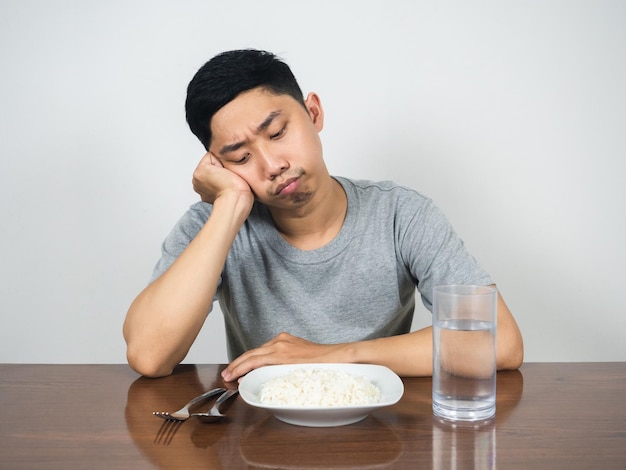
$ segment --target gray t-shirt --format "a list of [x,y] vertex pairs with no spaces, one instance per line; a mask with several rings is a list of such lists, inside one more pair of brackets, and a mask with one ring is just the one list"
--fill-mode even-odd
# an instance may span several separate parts
[[[330,243],[316,250],[306,251],[295,248],[283,239],[274,226],[267,206],[255,203],[249,216],[237,234],[225,264],[216,295],[225,319],[229,357],[233,359],[247,350],[257,347],[283,331],[314,342],[327,344],[363,340],[410,332],[415,304],[415,287],[419,290],[425,307],[431,308],[433,286],[444,284],[493,284],[491,278],[467,252],[462,241],[432,201],[413,190],[391,182],[360,181],[337,177],[347,195],[348,209],[342,229]],[[210,216],[212,205],[200,202],[190,207],[163,243],[162,256],[153,273],[154,280],[167,269],[201,229]]]

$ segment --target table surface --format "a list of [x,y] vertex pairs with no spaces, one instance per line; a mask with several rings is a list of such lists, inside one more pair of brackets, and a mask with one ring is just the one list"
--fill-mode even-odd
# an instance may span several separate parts
[[222,386],[219,373],[223,365],[181,365],[172,376],[155,380],[137,376],[127,365],[52,365],[0,364],[0,468],[136,468],[325,468],[438,468],[626,469],[626,363],[526,363],[519,371],[499,372],[497,379],[497,412],[494,420],[474,426],[442,423],[431,414],[431,378],[403,378],[405,393],[396,405],[374,411],[364,421],[346,426],[327,428],[298,427],[280,422],[265,410],[253,408],[238,397],[226,405],[227,420],[209,424],[192,419],[174,427],[151,415],[153,410],[176,410],[191,398],[214,386]]

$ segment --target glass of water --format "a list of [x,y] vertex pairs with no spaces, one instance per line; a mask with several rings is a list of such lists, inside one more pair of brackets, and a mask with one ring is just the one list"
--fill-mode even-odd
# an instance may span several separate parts
[[495,415],[496,380],[496,339],[497,291],[495,287],[465,285],[450,285],[434,287],[433,310],[433,382],[432,398],[434,414],[445,419],[470,421],[485,420]]

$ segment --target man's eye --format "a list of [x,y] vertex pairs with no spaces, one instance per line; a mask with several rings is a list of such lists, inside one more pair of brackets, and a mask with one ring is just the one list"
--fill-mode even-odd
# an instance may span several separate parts
[[234,163],[239,164],[245,163],[249,158],[251,154],[247,153],[240,159],[235,161]]
[[272,139],[276,139],[279,138],[285,133],[286,129],[286,127],[283,127],[276,133],[270,135],[271,140]]

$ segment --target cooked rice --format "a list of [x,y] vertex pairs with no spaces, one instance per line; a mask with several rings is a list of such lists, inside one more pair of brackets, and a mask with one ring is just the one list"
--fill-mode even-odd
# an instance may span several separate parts
[[273,378],[264,384],[261,389],[260,398],[261,403],[268,405],[275,405],[313,407],[336,407],[354,405],[366,405],[379,403],[381,398],[381,392],[379,388],[371,383],[367,378],[350,374],[345,372],[327,369],[309,368],[296,369],[285,375]]

